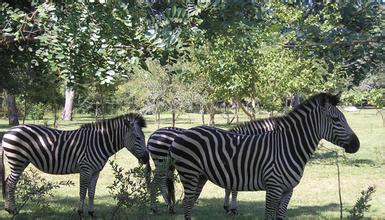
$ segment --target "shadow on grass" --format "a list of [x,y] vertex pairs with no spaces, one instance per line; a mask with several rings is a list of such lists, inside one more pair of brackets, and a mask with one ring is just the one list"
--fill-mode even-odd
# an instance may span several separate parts
[[[336,163],[336,157],[335,152],[329,151],[323,151],[319,150],[315,152],[310,161],[311,163],[316,164],[335,165]],[[341,163],[345,165],[361,167],[359,166],[375,166],[377,165],[376,161],[369,159],[358,159],[343,157],[339,157],[340,164]]]
[[9,126],[8,124],[0,124],[0,130],[2,130],[6,131],[13,126]]
[[[205,220],[214,219],[240,219],[244,220],[253,219],[263,219],[264,215],[264,209],[265,203],[260,201],[256,202],[249,202],[243,201],[239,202],[238,215],[234,216],[230,216],[226,215],[223,209],[223,199],[217,198],[211,199],[199,199],[193,210],[193,219]],[[183,219],[183,209],[181,204],[177,204],[176,209],[177,214],[172,215],[168,214],[167,209],[163,203],[159,205],[160,212],[157,214],[152,214],[149,209],[140,211],[127,209],[128,208],[123,207],[113,216],[112,214],[116,207],[115,203],[105,201],[112,199],[108,196],[96,197],[95,212],[99,219],[114,220],[122,219],[137,220],[178,220]],[[80,219],[76,211],[77,210],[78,198],[72,197],[65,198],[61,197],[57,198],[56,196],[51,199],[50,209],[41,210],[28,206],[23,209],[20,214],[16,216],[15,220],[40,219]],[[287,217],[299,219],[304,217],[309,218],[317,218],[324,212],[338,212],[338,204],[331,203],[326,205],[314,206],[289,207]],[[0,210],[0,219],[7,219],[9,215],[4,210]],[[85,210],[85,219],[91,219],[91,218]],[[103,201],[101,203],[97,201]]]

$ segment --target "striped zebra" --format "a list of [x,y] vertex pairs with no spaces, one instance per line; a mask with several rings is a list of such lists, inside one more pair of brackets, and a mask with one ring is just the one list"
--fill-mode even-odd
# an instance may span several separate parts
[[[154,213],[159,212],[156,203],[156,192],[160,190],[163,197],[168,207],[170,213],[175,213],[174,207],[175,201],[175,195],[173,174],[175,169],[171,163],[170,160],[169,150],[174,139],[186,129],[181,128],[171,127],[165,127],[157,130],[150,136],[147,143],[147,147],[151,157],[153,159],[155,166],[154,177],[151,183],[150,191],[151,199],[151,208]],[[254,121],[246,122],[229,130],[231,132],[235,132],[241,134],[258,134],[274,130],[273,122],[269,119],[260,119]],[[237,191],[226,190],[225,189],[224,206],[226,213],[231,214],[237,214]],[[230,194],[231,196],[231,203],[230,200]]]
[[266,196],[265,219],[283,219],[294,188],[299,182],[303,174],[305,165],[312,155],[321,139],[325,139],[345,149],[346,153],[354,153],[358,151],[360,145],[357,137],[349,126],[344,116],[336,106],[339,100],[339,96],[322,93],[312,97],[284,116],[271,119],[275,128],[273,131],[257,135],[241,135],[216,128],[201,126],[186,130],[179,135],[172,144],[170,152],[184,188],[185,195],[183,201],[185,219],[191,219],[191,210],[203,187],[208,180],[221,187],[235,191],[249,191],[266,190]]
[[[2,180],[3,188],[3,193],[5,188],[5,210],[12,214],[17,213],[15,202],[15,187],[24,169],[31,163],[40,170],[46,173],[53,174],[63,174],[80,173],[80,200],[78,212],[81,217],[83,213],[84,200],[88,189],[89,205],[88,213],[94,217],[94,201],[95,189],[99,174],[109,158],[125,146],[142,163],[147,163],[149,158],[142,129],[146,124],[144,118],[135,112],[117,117],[83,125],[79,129],[70,131],[62,131],[38,125],[23,125],[14,127],[4,134],[0,155],[7,155],[10,172],[7,178]],[[3,165],[0,170],[4,173]]]
[[169,213],[175,213],[174,207],[175,203],[175,194],[174,181],[173,177],[175,169],[171,163],[169,152],[171,145],[172,141],[184,130],[183,128],[169,127],[159,129],[152,133],[147,142],[147,148],[152,159],[153,159],[155,167],[154,176],[150,184],[150,190],[151,210],[155,213],[157,213],[156,196],[156,192],[158,192],[160,187],[161,193],[168,207]]

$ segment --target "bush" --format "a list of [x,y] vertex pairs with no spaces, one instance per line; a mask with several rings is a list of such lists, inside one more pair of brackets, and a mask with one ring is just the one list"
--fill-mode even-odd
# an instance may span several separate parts
[[141,166],[126,171],[121,167],[113,161],[109,161],[115,178],[112,185],[108,186],[109,192],[110,194],[117,203],[117,207],[112,214],[113,219],[119,209],[123,206],[129,209],[134,210],[138,212],[142,212],[149,209],[150,198],[148,189],[148,184],[146,181],[147,172],[145,168]]
[[37,210],[41,210],[45,211],[49,206],[48,197],[53,197],[52,190],[57,189],[63,186],[71,186],[75,184],[71,181],[62,181],[52,182],[39,175],[38,171],[33,169],[29,169],[28,171],[23,173],[17,185],[16,191],[15,193],[16,197],[16,201],[19,201],[17,205],[19,211],[25,207],[26,205],[31,203]]
[[44,104],[40,103],[36,104],[32,106],[30,111],[29,114],[30,115],[32,120],[42,120],[44,117],[46,106]]
[[372,194],[376,191],[375,188],[375,186],[369,186],[367,190],[363,190],[360,197],[356,202],[352,209],[350,210],[349,211],[350,215],[348,217],[349,219],[354,220],[362,219],[364,217],[365,211],[366,213],[369,209],[371,205],[367,203],[371,202],[371,198]]

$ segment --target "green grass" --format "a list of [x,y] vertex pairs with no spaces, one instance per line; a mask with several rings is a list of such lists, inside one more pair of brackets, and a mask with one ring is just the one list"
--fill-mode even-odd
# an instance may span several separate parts
[[[385,130],[382,126],[381,118],[375,114],[375,110],[363,110],[358,113],[344,113],[353,129],[357,134],[361,143],[361,149],[355,154],[351,155],[345,154],[340,166],[342,186],[342,197],[344,208],[344,216],[348,216],[348,210],[352,207],[362,191],[371,185],[377,186],[377,190],[374,194],[370,209],[364,216],[375,219],[382,219],[385,215]],[[317,152],[314,159],[307,166],[302,180],[295,190],[289,205],[289,209],[287,214],[290,219],[320,219],[339,218],[339,204],[337,182],[337,173],[334,155],[322,149]],[[264,214],[265,192],[239,192],[239,214],[235,217],[229,217],[225,215],[222,207],[224,190],[211,183],[207,183],[193,211],[193,219],[263,219]],[[41,174],[51,180],[65,180],[69,179],[75,182],[75,186],[62,188],[54,192],[54,197],[50,198],[51,206],[50,210],[39,211],[27,206],[16,219],[77,219],[75,212],[78,202],[79,178],[78,174],[61,176]],[[95,210],[102,219],[110,219],[115,204],[106,187],[112,183],[113,177],[110,165],[108,163],[100,175],[97,187],[95,202]],[[148,210],[141,210],[141,214],[128,210],[122,210],[115,219],[183,219],[183,211],[180,203],[177,204],[177,214],[172,216],[168,214],[161,198],[162,203],[160,207],[161,213],[153,216]],[[137,161],[127,150],[123,150],[112,157],[119,165],[127,169],[138,165]],[[200,124],[200,116],[196,114],[185,114],[178,117],[177,126],[187,128]],[[77,128],[84,123],[94,120],[90,117],[81,116],[75,118],[73,122],[60,122],[60,129],[68,130]],[[147,138],[156,128],[153,116],[146,116],[148,127],[144,130]],[[161,126],[171,126],[171,115],[163,113]],[[226,128],[224,115],[216,115],[216,121],[219,126]],[[0,120],[0,131],[8,128],[6,120]],[[177,199],[182,197],[182,187],[179,183],[177,187]],[[5,211],[1,209],[0,218],[8,218],[9,216]],[[328,148],[340,149],[328,143],[324,143]],[[242,115],[241,120],[246,121],[246,117]],[[49,125],[53,120],[47,119]],[[33,123],[31,120],[26,123]],[[339,154],[343,154],[341,149]]]

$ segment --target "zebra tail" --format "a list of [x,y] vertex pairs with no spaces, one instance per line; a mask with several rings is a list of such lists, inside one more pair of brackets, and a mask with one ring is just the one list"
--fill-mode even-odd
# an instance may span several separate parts
[[4,160],[4,150],[2,144],[2,139],[3,133],[0,133],[0,161],[0,175],[2,187],[2,192],[3,198],[4,200],[6,195],[6,191],[5,187],[6,187],[5,181],[5,177]]
[[145,179],[147,186],[148,190],[150,188],[151,178],[151,171],[150,160],[148,160],[146,164]]
[[175,192],[174,175],[174,170],[175,170],[174,166],[171,166],[170,169],[170,175],[167,176],[167,181],[166,181],[168,192],[168,201],[172,203],[173,204],[175,204]]

